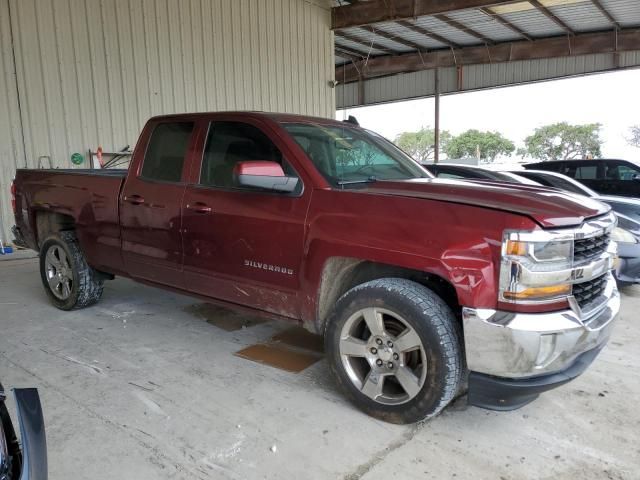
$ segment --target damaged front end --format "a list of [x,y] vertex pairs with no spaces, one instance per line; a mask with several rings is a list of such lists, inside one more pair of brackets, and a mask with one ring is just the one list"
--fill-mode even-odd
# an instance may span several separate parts
[[37,389],[31,388],[13,390],[20,430],[21,446],[6,406],[6,395],[4,389],[0,383],[0,480],[47,480],[47,458],[46,439],[43,414]]

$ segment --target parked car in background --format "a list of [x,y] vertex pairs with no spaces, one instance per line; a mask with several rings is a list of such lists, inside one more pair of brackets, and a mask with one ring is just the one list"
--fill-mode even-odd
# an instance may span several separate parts
[[498,181],[545,186],[592,198],[610,205],[616,214],[618,224],[612,233],[612,238],[618,243],[618,262],[614,271],[614,275],[619,285],[640,283],[640,200],[623,197],[601,196],[581,183],[566,176],[555,172],[527,170],[517,171],[493,171],[481,167],[464,165],[449,165],[431,164],[424,167],[439,178],[450,178],[485,181]]
[[522,178],[523,177],[542,185],[553,187],[594,198],[610,205],[615,212],[626,216],[640,222],[640,199],[628,197],[612,195],[602,195],[591,189],[578,181],[557,172],[532,170],[516,170],[518,171],[504,172],[514,174]]
[[640,165],[630,161],[613,159],[596,159],[592,160],[573,160],[540,162],[524,165],[525,169],[551,171],[563,174],[580,182],[602,195],[614,195],[640,198]]
[[13,391],[20,430],[21,446],[6,404],[7,398],[2,384],[0,384],[0,480],[47,480],[47,454],[44,421],[39,396],[35,388],[17,389]]
[[626,197],[604,195],[600,195],[579,182],[559,173],[546,171],[526,170],[520,171],[504,172],[514,174],[521,178],[525,178],[543,185],[590,197],[610,205],[618,218],[618,225],[612,235],[614,239],[618,244],[618,252],[619,262],[614,272],[619,285],[640,283],[640,200]]
[[489,170],[481,167],[475,166],[456,164],[422,164],[425,168],[438,178],[459,179],[476,179],[522,183],[536,186],[540,186],[540,184],[522,177],[517,177],[516,173]]

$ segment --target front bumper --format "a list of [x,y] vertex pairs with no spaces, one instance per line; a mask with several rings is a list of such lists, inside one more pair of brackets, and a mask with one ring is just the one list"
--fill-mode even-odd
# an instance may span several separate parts
[[[540,392],[560,385],[580,374],[597,355],[607,342],[620,307],[620,298],[612,274],[608,278],[604,294],[605,300],[596,308],[588,312],[583,312],[574,304],[571,309],[558,312],[534,314],[503,312],[487,309],[463,308],[463,320],[467,366],[470,371],[469,392],[469,402],[486,408],[505,409],[517,408],[534,399]],[[509,398],[508,391],[522,399]],[[502,388],[498,386],[512,385],[514,389]],[[494,395],[490,394],[491,385],[495,386]]]
[[468,403],[472,405],[487,409],[504,411],[517,409],[535,400],[540,393],[556,388],[572,380],[583,373],[597,356],[604,345],[580,354],[569,367],[563,371],[525,379],[510,379],[492,376],[471,371],[469,378],[469,384]]

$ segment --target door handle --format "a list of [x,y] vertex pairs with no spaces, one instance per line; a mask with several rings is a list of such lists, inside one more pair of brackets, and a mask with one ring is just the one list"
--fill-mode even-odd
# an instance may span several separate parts
[[134,205],[139,205],[144,204],[145,201],[144,198],[139,195],[133,194],[135,195],[125,196],[123,200]]
[[207,214],[212,212],[212,208],[209,206],[205,204],[200,202],[197,202],[193,204],[187,204],[186,207],[188,209],[200,214]]

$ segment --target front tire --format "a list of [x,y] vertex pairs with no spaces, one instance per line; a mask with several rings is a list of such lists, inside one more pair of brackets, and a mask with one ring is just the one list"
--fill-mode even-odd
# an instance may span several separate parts
[[98,272],[88,265],[73,231],[61,231],[49,237],[43,242],[40,252],[40,270],[42,282],[46,293],[53,305],[62,310],[71,310],[85,308],[98,302],[102,295],[103,289],[103,281]]
[[459,324],[449,306],[429,288],[408,280],[397,278],[386,278],[368,282],[351,289],[339,299],[326,327],[325,344],[332,372],[338,384],[352,403],[373,417],[393,423],[404,424],[416,422],[437,415],[454,397],[460,386],[464,365],[462,341]]

